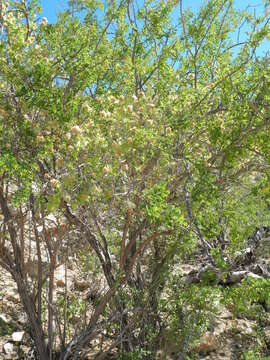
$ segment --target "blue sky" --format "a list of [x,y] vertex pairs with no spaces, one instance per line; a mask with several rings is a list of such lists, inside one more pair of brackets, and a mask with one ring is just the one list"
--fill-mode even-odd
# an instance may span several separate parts
[[[62,10],[67,6],[67,0],[41,0],[41,2],[43,10],[43,15],[47,17],[49,21],[50,22],[54,22],[56,19],[56,14]],[[235,4],[239,9],[243,9],[248,5],[258,5],[258,3],[262,0],[255,0],[251,1],[243,0],[235,0]],[[194,9],[198,9],[199,7],[203,2],[202,0],[184,0],[183,2],[184,6],[189,6],[193,8]]]
[[46,16],[49,22],[55,22],[57,17],[56,14],[62,10],[64,9],[67,4],[67,0],[41,0],[41,2],[43,10],[43,16]]
[[[42,16],[46,16],[50,23],[55,22],[57,18],[57,13],[61,12],[67,6],[68,0],[41,0],[43,11]],[[234,3],[236,7],[240,9],[245,9],[250,4],[252,10],[252,6],[256,5],[256,11],[265,11],[262,5],[258,7],[258,4],[262,4],[262,0],[235,0]],[[202,4],[204,0],[183,0],[184,7],[190,6],[195,12]],[[263,55],[265,52],[270,50],[270,46],[269,42],[265,42],[260,48],[258,54]]]

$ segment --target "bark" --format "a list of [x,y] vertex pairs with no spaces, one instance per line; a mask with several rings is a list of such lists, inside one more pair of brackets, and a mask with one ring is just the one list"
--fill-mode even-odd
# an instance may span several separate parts
[[36,345],[40,360],[49,360],[46,343],[45,340],[45,336],[43,331],[41,322],[39,321],[38,316],[36,312],[35,305],[28,292],[27,286],[26,286],[23,278],[16,272],[13,274],[13,277],[16,282],[18,288],[18,292],[25,311],[28,317],[28,318],[32,332],[33,337]]
[[0,187],[0,204],[2,212],[4,216],[4,220],[7,225],[8,232],[10,237],[10,241],[13,249],[13,257],[10,253],[9,260],[10,266],[13,259],[13,265],[8,268],[11,274],[17,285],[19,295],[25,311],[28,317],[30,325],[32,331],[32,335],[36,345],[40,360],[49,360],[48,356],[44,333],[42,327],[42,325],[38,317],[33,299],[29,293],[25,280],[21,260],[21,249],[18,243],[18,235],[13,221],[12,214],[7,204],[7,200],[4,195],[3,188]]

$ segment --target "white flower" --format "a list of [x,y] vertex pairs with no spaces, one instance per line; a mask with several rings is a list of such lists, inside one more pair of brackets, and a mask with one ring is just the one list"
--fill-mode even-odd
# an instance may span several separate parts
[[58,180],[56,179],[51,179],[50,181],[50,185],[54,188],[56,188],[58,185]]
[[71,133],[74,135],[80,134],[82,132],[81,128],[77,125],[73,126],[71,129]]
[[40,26],[41,27],[46,26],[48,23],[48,21],[46,17],[44,17],[41,19]]

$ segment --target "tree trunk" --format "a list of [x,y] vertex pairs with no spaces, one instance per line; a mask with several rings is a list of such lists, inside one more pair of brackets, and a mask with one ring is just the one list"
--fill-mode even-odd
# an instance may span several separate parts
[[39,360],[49,360],[46,343],[45,340],[45,336],[43,331],[41,322],[39,321],[38,316],[36,312],[35,305],[31,297],[29,294],[23,278],[16,272],[13,276],[16,282],[21,301],[28,318],[32,332],[32,334],[39,356]]

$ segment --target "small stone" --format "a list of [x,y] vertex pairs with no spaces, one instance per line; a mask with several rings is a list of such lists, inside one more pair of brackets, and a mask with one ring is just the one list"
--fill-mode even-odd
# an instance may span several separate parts
[[24,331],[20,331],[12,333],[12,340],[15,342],[21,342],[25,333]]
[[3,347],[5,355],[6,354],[10,354],[12,353],[14,349],[14,345],[11,343],[5,343]]
[[253,333],[253,329],[249,326],[247,326],[247,327],[244,332],[244,333],[248,335],[252,335]]

